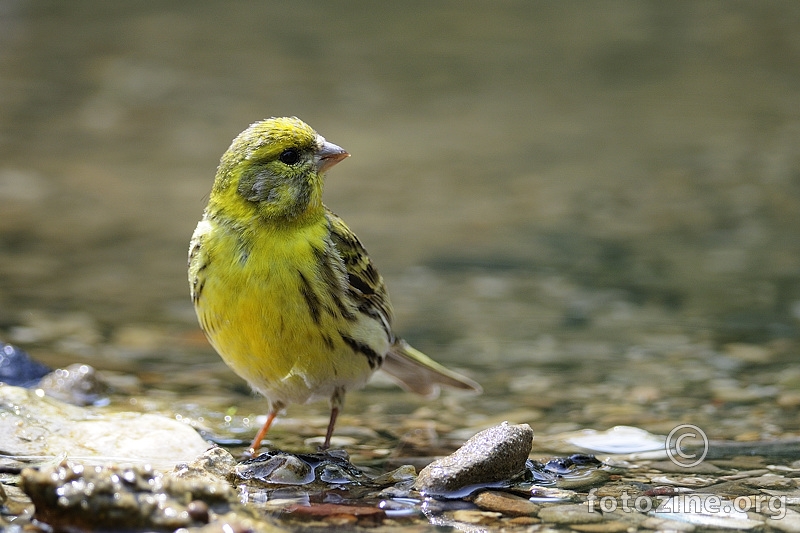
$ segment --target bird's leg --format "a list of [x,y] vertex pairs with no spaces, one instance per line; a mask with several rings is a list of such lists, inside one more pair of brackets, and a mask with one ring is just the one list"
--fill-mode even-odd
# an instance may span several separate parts
[[330,443],[333,433],[337,417],[344,401],[345,389],[342,387],[337,387],[334,392],[330,400],[331,410],[330,419],[324,442],[319,449],[322,451],[326,450],[330,447]]
[[279,412],[283,408],[282,404],[276,404],[272,406],[265,423],[256,435],[249,448],[244,454],[250,457],[255,457],[261,445],[261,443]]

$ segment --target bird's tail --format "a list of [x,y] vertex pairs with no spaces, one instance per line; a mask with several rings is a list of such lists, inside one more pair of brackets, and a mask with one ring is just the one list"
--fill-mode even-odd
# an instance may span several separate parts
[[397,339],[389,351],[381,368],[394,378],[405,389],[430,398],[437,396],[441,385],[457,389],[478,393],[482,392],[481,386],[474,381],[441,365],[423,353],[415,349],[402,339]]

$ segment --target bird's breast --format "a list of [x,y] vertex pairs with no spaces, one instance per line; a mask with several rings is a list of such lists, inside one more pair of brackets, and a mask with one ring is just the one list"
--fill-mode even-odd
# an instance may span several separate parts
[[[328,248],[327,225],[323,222],[289,230],[270,228],[259,231],[244,231],[211,221],[204,221],[199,225],[190,253],[190,277],[198,319],[211,344],[232,369],[268,398],[285,402],[303,402],[318,396],[329,396],[333,386],[361,385],[380,363],[356,353],[360,318],[347,294],[344,269],[336,266],[337,257]],[[382,358],[389,344],[376,356]]]

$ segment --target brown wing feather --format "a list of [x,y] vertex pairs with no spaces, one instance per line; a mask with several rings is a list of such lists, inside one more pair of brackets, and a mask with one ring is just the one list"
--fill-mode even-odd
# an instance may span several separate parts
[[440,385],[478,393],[482,390],[479,384],[468,378],[446,368],[411,346],[402,339],[395,337],[391,329],[392,309],[383,279],[375,268],[362,244],[341,218],[328,210],[327,215],[331,229],[331,238],[344,263],[348,279],[349,292],[359,311],[382,323],[392,344],[383,361],[382,369],[391,375],[406,389],[427,397],[437,396]]
[[332,241],[343,261],[347,275],[349,293],[359,312],[363,313],[382,323],[390,340],[395,339],[391,329],[393,313],[384,282],[377,270],[372,263],[365,249],[357,237],[339,216],[328,210],[327,215],[330,224]]

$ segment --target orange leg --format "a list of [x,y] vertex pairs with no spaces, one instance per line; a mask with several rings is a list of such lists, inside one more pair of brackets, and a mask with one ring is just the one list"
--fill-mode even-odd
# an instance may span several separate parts
[[249,448],[245,453],[250,457],[255,457],[261,445],[261,443],[270,428],[278,413],[279,409],[273,409],[269,414],[265,423],[256,435]]

